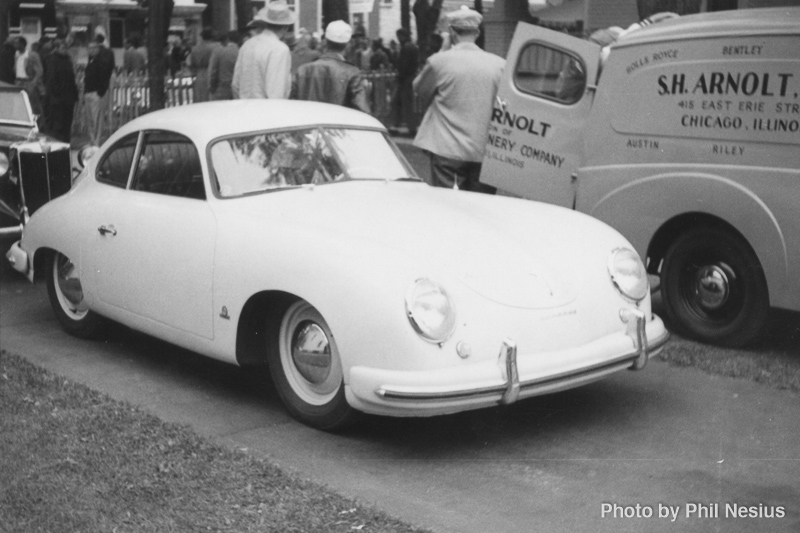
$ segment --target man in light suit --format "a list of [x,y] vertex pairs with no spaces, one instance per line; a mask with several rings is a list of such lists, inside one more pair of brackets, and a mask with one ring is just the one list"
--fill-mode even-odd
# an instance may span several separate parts
[[250,99],[271,98],[288,99],[291,88],[291,54],[289,48],[282,40],[294,23],[296,17],[285,0],[274,0],[258,11],[248,26],[255,34],[240,47],[234,70],[232,82],[232,92],[235,99]]
[[446,15],[452,44],[451,49],[432,55],[412,84],[422,106],[427,109],[413,144],[428,152],[431,159],[431,179],[433,185],[494,194],[496,189],[478,181],[495,96],[502,77],[506,60],[482,50],[474,43],[480,34],[481,15],[476,11],[463,7]]

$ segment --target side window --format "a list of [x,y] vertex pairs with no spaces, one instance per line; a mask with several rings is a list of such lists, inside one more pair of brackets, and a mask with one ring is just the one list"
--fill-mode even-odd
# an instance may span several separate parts
[[101,182],[123,188],[126,187],[135,151],[138,138],[138,133],[134,133],[124,137],[113,146],[106,154],[102,161],[98,164],[96,172],[96,179]]
[[194,144],[187,138],[171,132],[155,131],[146,133],[140,155],[136,165],[132,189],[142,191],[181,197],[199,199],[206,199],[200,160]]
[[579,59],[563,51],[548,47],[539,43],[530,43],[521,51],[514,73],[514,83],[520,91],[539,97],[550,99],[565,104],[572,104],[581,99],[586,85],[586,70]]

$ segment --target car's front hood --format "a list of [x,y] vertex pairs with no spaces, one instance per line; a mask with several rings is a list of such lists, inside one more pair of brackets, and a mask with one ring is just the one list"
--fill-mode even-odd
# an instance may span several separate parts
[[416,183],[387,183],[351,182],[317,187],[313,190],[282,191],[235,201],[240,215],[263,218],[265,212],[272,211],[281,227],[313,228],[313,233],[321,238],[348,240],[366,244],[357,254],[368,261],[367,253],[377,253],[388,248],[412,257],[421,267],[421,275],[440,275],[453,276],[483,296],[506,305],[530,308],[548,308],[564,305],[575,298],[577,279],[572,270],[579,260],[595,255],[590,249],[601,245],[606,250],[613,230],[594,220],[568,210],[533,202],[439,189]]

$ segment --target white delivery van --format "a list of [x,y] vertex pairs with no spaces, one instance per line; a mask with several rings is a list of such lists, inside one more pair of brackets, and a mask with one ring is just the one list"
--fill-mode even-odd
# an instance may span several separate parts
[[592,42],[522,23],[518,26],[508,55],[505,76],[493,112],[481,180],[517,196],[571,207],[603,220],[624,234],[646,260],[650,274],[659,274],[666,317],[677,332],[708,342],[733,346],[749,343],[761,333],[770,306],[800,311],[800,8],[776,8],[701,14],[674,18],[624,34],[605,52]]

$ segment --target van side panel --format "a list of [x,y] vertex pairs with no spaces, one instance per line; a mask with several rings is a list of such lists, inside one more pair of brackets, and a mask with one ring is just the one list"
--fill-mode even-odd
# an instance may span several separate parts
[[614,48],[602,73],[585,140],[585,166],[626,163],[639,164],[663,162],[758,166],[777,168],[800,168],[800,53],[800,35],[754,36],[666,41]]
[[646,257],[651,239],[661,227],[672,219],[686,213],[702,213],[724,220],[745,237],[759,258],[767,280],[771,305],[799,311],[800,277],[792,274],[800,269],[800,219],[796,214],[797,194],[800,183],[800,170],[777,170],[762,168],[721,167],[684,165],[625,165],[584,168],[579,171],[577,208],[615,227],[630,240],[642,257]]
[[725,221],[741,233],[755,251],[766,273],[771,305],[800,311],[800,225],[800,53],[800,24],[796,29],[778,34],[755,34],[746,27],[713,36],[694,35],[636,42],[614,46],[601,75],[584,142],[585,159],[578,173],[576,208],[608,223],[628,237],[644,257],[657,230],[684,213],[705,213]]

